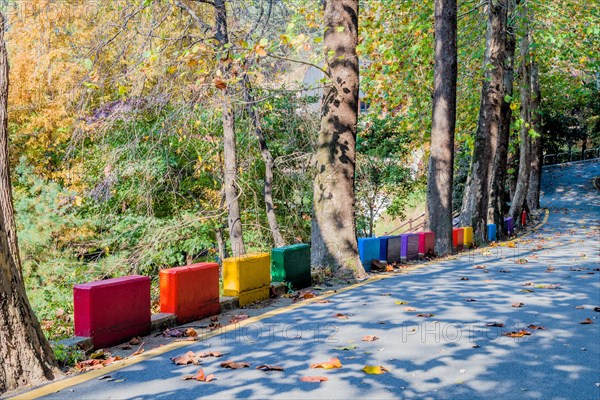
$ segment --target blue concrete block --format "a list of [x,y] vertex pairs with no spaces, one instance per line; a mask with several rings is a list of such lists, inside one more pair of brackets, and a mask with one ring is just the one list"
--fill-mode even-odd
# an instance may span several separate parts
[[493,242],[497,241],[497,228],[495,224],[488,224],[487,228],[487,239],[489,242]]
[[370,271],[371,265],[372,260],[379,260],[380,250],[380,242],[379,238],[358,238],[358,247],[360,259],[362,264],[366,271]]
[[379,260],[385,260],[389,264],[393,263],[397,263],[401,261],[401,236],[382,236],[384,237],[379,237],[380,241],[380,249]]

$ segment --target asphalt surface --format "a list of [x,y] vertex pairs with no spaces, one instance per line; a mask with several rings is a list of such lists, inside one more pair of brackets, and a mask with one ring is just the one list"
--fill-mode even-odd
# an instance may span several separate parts
[[[544,170],[542,206],[550,209],[549,220],[540,230],[509,247],[505,246],[472,251],[453,259],[426,265],[422,268],[345,291],[330,297],[330,303],[313,303],[262,320],[240,329],[167,353],[110,373],[112,380],[91,380],[46,397],[56,399],[193,399],[197,398],[368,399],[404,398],[413,399],[600,399],[600,313],[593,310],[600,302],[600,248],[600,194],[593,186],[592,179],[600,175],[600,162],[594,162],[549,167]],[[216,380],[208,383],[181,380],[181,376],[197,373],[199,366],[175,366],[169,359],[189,351],[208,351],[227,353],[221,358],[205,358],[201,366],[207,374],[215,374]],[[325,361],[337,356],[343,366],[339,369],[311,369],[310,364]],[[218,365],[225,360],[249,362],[251,367],[238,370],[224,369]],[[383,366],[390,371],[381,375],[368,375],[362,370],[365,365]],[[263,372],[254,368],[262,364],[282,366],[286,371]],[[328,381],[320,383],[300,382],[301,376],[327,376]],[[502,333],[528,329],[532,335],[517,338],[505,337]],[[367,335],[376,335],[378,340],[366,343],[360,339]],[[357,345],[355,350],[339,350],[335,348]],[[541,331],[528,328],[531,324],[547,328]],[[504,327],[485,326],[494,322],[503,323]],[[418,313],[432,313],[431,317],[417,317]],[[348,319],[335,318],[336,313],[343,313]],[[417,312],[405,311],[405,307],[415,307]],[[592,324],[579,324],[590,317]]]

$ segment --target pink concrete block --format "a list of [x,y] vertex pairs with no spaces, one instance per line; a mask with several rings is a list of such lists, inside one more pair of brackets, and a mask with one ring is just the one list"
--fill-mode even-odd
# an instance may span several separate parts
[[161,312],[176,314],[179,324],[218,314],[220,310],[219,293],[219,265],[215,263],[200,263],[192,265],[160,270],[160,302]]
[[74,308],[75,334],[79,336],[92,337],[95,348],[105,348],[125,342],[136,336],[142,336],[150,333],[151,325],[150,278],[136,275],[86,283],[74,286]]
[[421,255],[434,256],[435,238],[434,232],[430,231],[424,232],[418,232],[419,238],[419,254]]

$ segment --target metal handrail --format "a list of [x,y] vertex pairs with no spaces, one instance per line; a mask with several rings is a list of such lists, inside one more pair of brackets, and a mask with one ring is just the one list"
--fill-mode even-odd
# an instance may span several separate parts
[[[557,164],[565,162],[569,162],[583,160],[588,160],[596,158],[600,158],[600,145],[599,147],[583,150],[578,150],[553,154],[547,154],[543,156],[543,165],[550,165]],[[574,155],[579,155],[575,158]]]
[[389,235],[400,230],[408,225],[409,227],[409,231],[411,231],[415,228],[419,228],[423,226],[424,226],[424,221],[416,227],[413,227],[413,223],[419,221],[420,219],[424,219],[425,215],[425,213],[423,213],[414,219],[410,219],[406,222],[400,226],[393,230],[385,233],[385,235]]

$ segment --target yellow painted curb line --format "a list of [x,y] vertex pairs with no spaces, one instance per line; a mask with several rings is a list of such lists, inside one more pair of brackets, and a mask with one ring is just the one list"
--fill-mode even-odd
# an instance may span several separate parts
[[[56,393],[67,388],[89,381],[160,355],[181,348],[239,329],[252,324],[299,308],[342,293],[379,281],[395,277],[401,276],[401,272],[392,274],[375,276],[363,281],[334,291],[329,291],[317,297],[269,311],[259,316],[252,317],[235,324],[231,324],[209,333],[201,335],[199,341],[179,342],[174,342],[148,351],[133,358],[118,361],[101,369],[92,371],[51,383],[41,387],[11,398],[15,400],[35,399]],[[400,270],[408,272],[420,269],[432,264],[439,263],[440,259],[434,259]],[[513,242],[529,235],[540,229],[548,221],[550,211],[546,209],[544,219],[529,233],[508,242]]]
[[120,360],[101,369],[92,371],[51,383],[41,387],[10,398],[14,400],[34,399],[52,394],[62,390],[91,380],[160,355],[164,354],[173,350],[191,345],[244,327],[260,321],[316,302],[335,295],[391,277],[395,275],[383,275],[373,277],[361,282],[333,291],[329,291],[317,297],[269,311],[261,315],[249,318],[235,324],[231,324],[209,333],[201,335],[199,341],[190,341],[174,342],[149,351],[130,359]]

